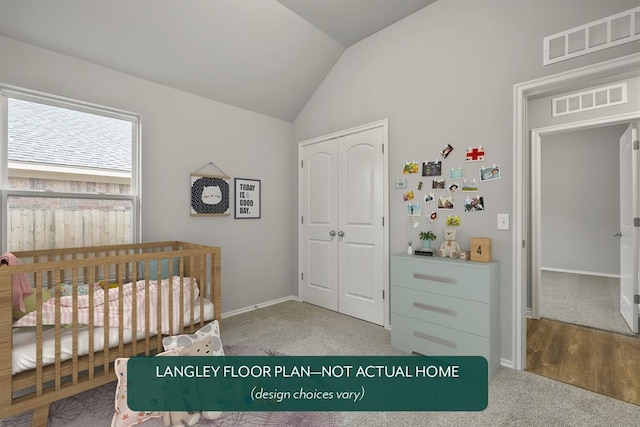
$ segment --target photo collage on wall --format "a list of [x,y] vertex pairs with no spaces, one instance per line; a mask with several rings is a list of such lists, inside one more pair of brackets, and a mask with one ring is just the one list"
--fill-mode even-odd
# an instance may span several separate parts
[[438,158],[421,162],[414,160],[404,162],[401,176],[395,179],[395,188],[402,191],[403,199],[407,205],[407,215],[415,217],[426,216],[430,222],[435,222],[441,217],[445,218],[446,226],[457,226],[461,224],[461,219],[457,212],[474,213],[486,210],[485,198],[479,193],[481,184],[501,179],[501,167],[495,163],[491,164],[486,164],[487,152],[484,146],[469,147],[465,149],[460,149],[461,155],[457,155],[455,147],[451,144],[446,144],[442,149]]

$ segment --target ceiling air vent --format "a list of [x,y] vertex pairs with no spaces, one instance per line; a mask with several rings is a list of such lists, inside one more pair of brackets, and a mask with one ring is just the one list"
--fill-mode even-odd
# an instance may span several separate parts
[[580,112],[627,103],[627,82],[597,88],[577,93],[552,98],[552,117]]
[[640,40],[640,6],[630,10],[568,30],[549,36],[545,37],[543,43],[543,50],[544,54],[543,63],[547,65],[580,56],[600,50],[634,41]]

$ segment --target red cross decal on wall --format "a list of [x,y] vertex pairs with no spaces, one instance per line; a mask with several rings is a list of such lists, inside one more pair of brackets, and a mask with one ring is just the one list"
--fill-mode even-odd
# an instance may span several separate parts
[[466,151],[466,161],[480,161],[484,160],[485,156],[485,152],[483,148],[481,147],[477,147],[479,148],[473,148]]

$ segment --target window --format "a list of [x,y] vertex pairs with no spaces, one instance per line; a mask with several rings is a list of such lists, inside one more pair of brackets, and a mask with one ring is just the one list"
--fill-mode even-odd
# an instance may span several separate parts
[[133,114],[62,99],[0,87],[1,132],[0,137],[0,186],[3,220],[0,230],[3,250],[14,251],[131,243],[139,241],[140,184],[139,175],[139,117]]
[[545,37],[543,41],[543,65],[548,65],[580,56],[611,47],[640,40],[640,6],[635,8],[583,25]]

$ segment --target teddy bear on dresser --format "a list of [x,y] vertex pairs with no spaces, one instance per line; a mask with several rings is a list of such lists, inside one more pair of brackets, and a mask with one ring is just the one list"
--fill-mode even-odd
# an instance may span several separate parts
[[444,230],[444,237],[445,241],[441,244],[437,254],[441,257],[446,257],[457,258],[460,252],[460,247],[456,240],[456,236],[457,232],[455,228],[446,227]]

